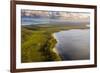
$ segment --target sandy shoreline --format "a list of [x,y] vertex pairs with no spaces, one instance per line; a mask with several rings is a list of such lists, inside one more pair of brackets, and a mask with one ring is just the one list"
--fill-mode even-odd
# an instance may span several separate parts
[[[53,49],[53,53],[54,51],[58,56],[59,54],[59,53],[57,49],[57,48],[54,47]],[[58,43],[58,40],[56,38],[56,36],[53,32],[52,36],[54,37],[54,40],[55,38]]]

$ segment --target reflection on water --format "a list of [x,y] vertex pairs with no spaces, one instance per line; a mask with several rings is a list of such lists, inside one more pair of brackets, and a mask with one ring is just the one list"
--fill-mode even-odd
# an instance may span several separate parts
[[85,60],[90,58],[90,42],[89,44],[90,40],[89,38],[90,36],[89,29],[71,29],[73,30],[63,31],[59,31],[61,32],[54,33],[56,40],[58,41],[55,47],[56,47],[58,52],[62,59],[63,60]]

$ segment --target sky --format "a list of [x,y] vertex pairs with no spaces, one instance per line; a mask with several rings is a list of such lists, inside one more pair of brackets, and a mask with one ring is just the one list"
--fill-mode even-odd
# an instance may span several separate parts
[[34,18],[42,18],[51,19],[55,19],[68,20],[80,20],[89,21],[90,19],[90,13],[82,12],[75,12],[61,11],[47,11],[33,10],[28,10],[22,9],[21,12],[21,16],[30,16]]

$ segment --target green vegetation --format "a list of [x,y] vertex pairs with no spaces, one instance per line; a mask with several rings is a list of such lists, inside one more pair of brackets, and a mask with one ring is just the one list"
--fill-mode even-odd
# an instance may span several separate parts
[[38,62],[53,61],[60,61],[61,59],[59,55],[53,51],[53,49],[55,46],[55,45],[57,42],[52,35],[52,33],[57,32],[61,30],[77,29],[79,28],[80,30],[80,28],[84,29],[87,27],[83,26],[66,26],[68,27],[62,26],[47,26],[37,25],[39,26],[33,25],[22,25],[21,28],[21,62]]

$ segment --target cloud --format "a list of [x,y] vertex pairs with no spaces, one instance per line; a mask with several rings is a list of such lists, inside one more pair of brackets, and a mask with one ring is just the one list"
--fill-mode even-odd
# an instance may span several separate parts
[[22,10],[21,12],[22,16],[30,16],[36,18],[36,17],[41,18],[48,18],[49,20],[49,18],[53,19],[57,19],[70,20],[87,20],[87,22],[90,18],[90,14],[89,13],[81,12],[69,12],[65,11],[67,12],[59,11],[45,11],[31,10]]

